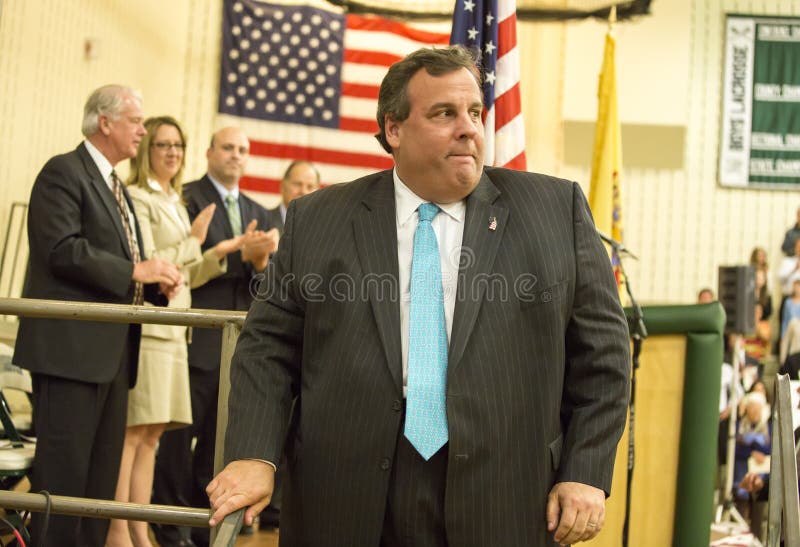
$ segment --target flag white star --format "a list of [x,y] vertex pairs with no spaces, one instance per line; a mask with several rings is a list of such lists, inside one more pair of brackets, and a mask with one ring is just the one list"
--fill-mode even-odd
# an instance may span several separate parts
[[496,79],[496,77],[494,71],[492,71],[485,74],[485,82],[491,85],[493,85]]
[[474,8],[475,4],[472,0],[465,0],[464,5],[464,7],[465,11],[469,11],[472,12]]
[[491,25],[492,22],[494,18],[492,14],[490,13],[488,14],[487,14],[485,19],[486,23],[487,26]]
[[485,45],[485,54],[490,55],[491,55],[495,48],[497,47],[491,42],[493,41],[488,41]]
[[467,30],[469,40],[474,41],[476,38],[479,32],[478,31],[475,27],[473,27]]

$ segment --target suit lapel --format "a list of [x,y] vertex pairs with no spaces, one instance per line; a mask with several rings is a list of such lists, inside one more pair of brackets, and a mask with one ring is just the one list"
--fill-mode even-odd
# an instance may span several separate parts
[[[493,203],[501,193],[484,172],[478,185],[467,199],[462,247],[462,266],[459,272],[459,285],[457,293],[447,368],[452,369],[459,363],[471,334],[486,290],[486,276],[491,274],[496,255],[502,239],[508,217],[508,209],[501,205]],[[471,257],[463,257],[463,253],[470,253]]]
[[[398,394],[402,394],[402,360],[399,299],[400,289],[398,279],[398,272],[396,210],[393,182],[391,171],[387,171],[376,179],[370,192],[363,201],[363,209],[354,216],[353,225],[354,237],[362,272],[375,277],[375,282],[365,283],[385,354]],[[385,280],[391,280],[391,290],[386,290]]]
[[[128,245],[127,236],[124,230],[116,199],[108,185],[103,179],[94,161],[91,157],[83,144],[80,144],[77,149],[78,154],[82,161],[92,185],[106,209],[122,243],[122,246],[125,251],[128,258],[132,259],[131,253]],[[137,224],[137,233],[138,231],[138,222]]]
[[152,192],[151,195],[154,196],[154,200],[160,212],[161,218],[166,218],[168,222],[172,223],[180,233],[186,233],[190,226],[187,215],[183,212],[181,207],[177,207],[177,213],[180,218],[177,217],[173,211],[172,206],[173,205],[169,197],[162,192]]

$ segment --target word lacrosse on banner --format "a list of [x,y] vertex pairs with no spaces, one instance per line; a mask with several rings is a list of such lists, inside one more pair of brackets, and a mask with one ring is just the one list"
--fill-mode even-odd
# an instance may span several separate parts
[[719,165],[719,180],[722,185],[743,187],[752,186],[793,189],[800,184],[800,69],[800,18],[747,16],[728,14],[726,20],[726,33],[723,108]]
[[240,187],[248,190],[275,194],[279,192],[280,179],[291,160],[301,159],[313,162],[320,172],[323,184],[346,182],[375,171],[393,167],[392,158],[380,146],[374,136],[379,128],[375,119],[379,86],[390,65],[422,46],[447,45],[449,41],[449,25],[439,25],[441,33],[378,17],[345,14],[310,3],[271,3],[252,0],[224,0],[218,124],[241,126],[251,141],[251,157]]

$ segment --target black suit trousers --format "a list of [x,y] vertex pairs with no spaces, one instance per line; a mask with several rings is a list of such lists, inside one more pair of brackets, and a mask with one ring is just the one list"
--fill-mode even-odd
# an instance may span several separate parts
[[448,452],[448,444],[442,448],[426,462],[404,435],[404,419],[400,428],[392,466],[391,477],[380,547],[447,547],[444,514]]
[[[123,361],[113,379],[107,383],[90,383],[36,373],[33,374],[33,417],[38,439],[31,477],[31,492],[47,490],[50,494],[98,499],[114,500],[126,424],[129,372],[128,351],[122,351]],[[105,519],[94,519],[55,515],[50,515],[48,527],[42,545],[56,547],[101,547],[105,544],[109,521]],[[44,519],[43,513],[33,513],[31,521],[32,544],[39,545]]]

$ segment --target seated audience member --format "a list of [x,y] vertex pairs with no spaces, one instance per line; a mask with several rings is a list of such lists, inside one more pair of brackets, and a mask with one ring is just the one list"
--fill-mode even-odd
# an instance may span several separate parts
[[748,361],[757,363],[762,366],[767,355],[768,356],[771,337],[771,323],[763,318],[763,308],[760,303],[756,303],[754,307],[755,319],[755,329],[752,334],[744,337],[745,356]]
[[712,289],[706,287],[701,289],[698,293],[697,298],[697,304],[703,304],[710,303],[715,301],[715,295]]
[[[168,116],[149,118],[143,123],[147,132],[139,146],[137,156],[131,160],[131,173],[128,180],[129,190],[139,222],[146,254],[180,265],[185,281],[192,289],[226,272],[227,255],[241,248],[242,236],[224,240],[203,252],[201,246],[205,240],[215,204],[209,205],[190,223],[187,211],[181,200],[182,173],[185,163],[186,137],[177,120]],[[183,326],[159,325],[143,325],[139,357],[139,378],[136,386],[129,392],[127,426],[115,501],[150,504],[156,447],[163,431],[189,426],[192,422],[187,355],[187,328]],[[107,547],[150,547],[147,522],[115,520],[111,522]],[[178,308],[191,308],[191,292],[185,289],[168,305]]]
[[762,464],[771,450],[768,421],[764,419],[764,409],[767,403],[764,395],[759,392],[752,392],[747,394],[743,400],[743,412],[739,419],[737,431],[734,470],[734,497],[737,502],[737,507],[744,518],[749,516],[749,504],[740,502],[749,500],[749,495],[746,490],[741,487],[741,482],[748,471],[748,463],[751,457],[755,463]]
[[761,320],[767,320],[771,317],[772,309],[772,302],[767,279],[767,271],[763,269],[755,269],[755,283],[756,281],[755,293],[756,303],[762,307]]
[[786,299],[783,308],[781,322],[781,338],[785,335],[788,325],[791,320],[800,318],[800,279],[798,279],[793,282],[791,296]]
[[796,256],[800,256],[797,252],[796,242],[800,239],[800,208],[798,208],[796,214],[796,223],[786,231],[783,243],[782,244],[782,250],[787,257]]

